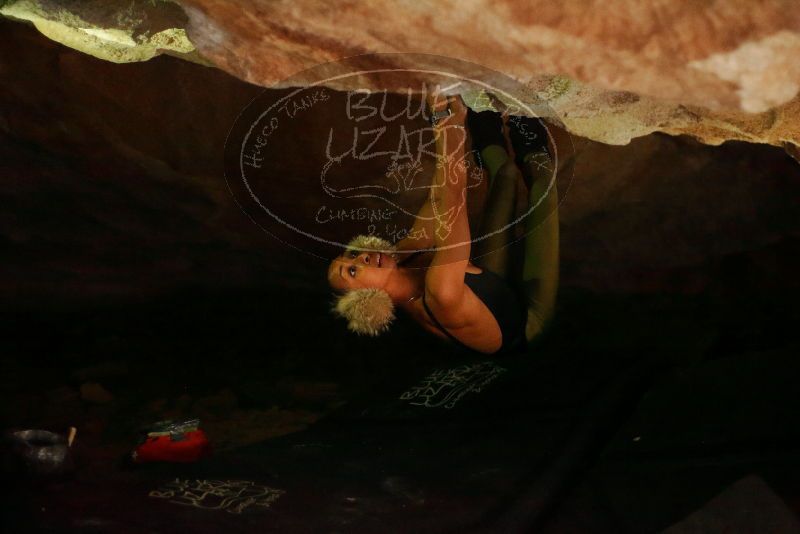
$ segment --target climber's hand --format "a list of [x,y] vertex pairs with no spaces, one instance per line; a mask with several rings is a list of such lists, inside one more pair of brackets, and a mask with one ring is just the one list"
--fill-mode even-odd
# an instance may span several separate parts
[[438,130],[442,130],[451,127],[457,127],[464,128],[467,112],[467,108],[460,95],[450,96],[446,96],[436,92],[426,94],[426,100],[433,127]]

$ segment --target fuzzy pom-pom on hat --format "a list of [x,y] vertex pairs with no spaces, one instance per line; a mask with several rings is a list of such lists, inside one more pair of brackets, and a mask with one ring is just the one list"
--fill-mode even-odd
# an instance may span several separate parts
[[349,242],[346,247],[348,251],[352,250],[365,251],[394,252],[396,249],[394,245],[385,239],[372,235],[358,235]]
[[388,293],[382,289],[374,288],[364,288],[349,291],[338,297],[333,308],[334,313],[348,320],[348,328],[355,333],[362,335],[376,336],[386,331],[395,317],[394,312],[394,306]]

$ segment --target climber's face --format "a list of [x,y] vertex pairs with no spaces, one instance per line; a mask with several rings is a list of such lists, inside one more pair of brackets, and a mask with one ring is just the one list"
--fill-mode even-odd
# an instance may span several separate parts
[[397,268],[396,259],[391,255],[378,252],[361,252],[353,250],[347,250],[333,260],[328,268],[328,281],[333,289],[341,291],[364,288],[375,288],[384,289]]

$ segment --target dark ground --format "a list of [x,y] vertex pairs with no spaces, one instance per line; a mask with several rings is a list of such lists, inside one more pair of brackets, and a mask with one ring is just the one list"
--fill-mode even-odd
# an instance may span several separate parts
[[[6,519],[12,531],[89,531],[118,532],[409,531],[520,530],[531,525],[548,532],[656,532],[680,520],[741,478],[756,474],[794,510],[799,511],[797,345],[793,335],[795,291],[756,302],[738,297],[607,296],[565,290],[555,326],[535,355],[495,361],[507,371],[480,392],[468,393],[453,409],[416,407],[398,398],[433,370],[471,362],[403,324],[381,341],[339,336],[339,325],[327,319],[323,295],[297,292],[281,314],[271,314],[264,304],[278,297],[277,293],[213,293],[198,289],[139,305],[4,315],[2,333],[9,358],[3,362],[6,425],[59,429],[77,425],[76,473],[41,486],[17,479]],[[191,468],[166,466],[123,469],[118,460],[134,444],[138,425],[178,414],[200,416],[217,450],[213,458]],[[147,495],[174,478],[245,479],[287,492],[268,509],[249,510],[240,515],[168,504]],[[84,380],[95,380],[114,393],[111,401],[100,405],[80,399],[79,387]],[[296,313],[307,318],[303,325],[288,319]],[[303,335],[311,323],[315,335]]]
[[[77,428],[74,472],[55,481],[5,476],[4,532],[462,532],[467,531],[658,532],[684,519],[720,494],[710,508],[674,532],[794,532],[800,507],[800,395],[797,351],[800,167],[779,149],[735,143],[712,148],[655,134],[618,148],[584,142],[571,188],[561,209],[563,282],[555,321],[548,336],[529,355],[486,362],[460,355],[402,321],[381,340],[358,339],[330,316],[322,262],[268,239],[241,214],[226,188],[221,161],[225,135],[240,108],[261,91],[215,70],[164,57],[143,64],[111,65],[56,45],[24,25],[0,23],[0,298],[2,428]],[[119,460],[134,447],[139,427],[159,419],[198,415],[216,450],[212,458],[195,466],[126,466]],[[240,514],[184,506],[148,495],[176,479],[247,480],[282,492],[269,507],[250,506]],[[410,392],[435,371],[461,368],[461,374],[438,381],[439,394],[457,394],[452,408],[419,406]],[[288,154],[284,165],[306,155]],[[483,382],[468,372],[480,368]]]

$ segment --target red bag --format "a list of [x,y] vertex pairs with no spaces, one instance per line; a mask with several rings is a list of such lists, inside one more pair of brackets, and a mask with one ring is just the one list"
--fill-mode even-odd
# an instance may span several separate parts
[[154,462],[171,462],[184,463],[195,462],[211,454],[211,445],[205,433],[197,427],[199,422],[194,421],[177,423],[167,422],[157,424],[155,430],[148,433],[143,442],[138,445],[132,454],[133,461],[137,463]]

